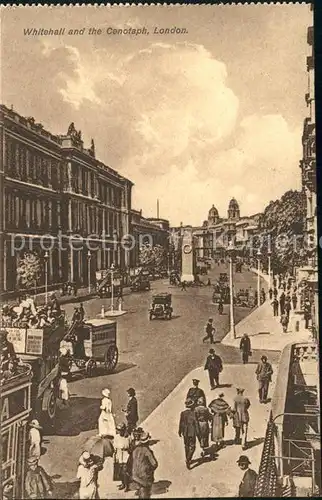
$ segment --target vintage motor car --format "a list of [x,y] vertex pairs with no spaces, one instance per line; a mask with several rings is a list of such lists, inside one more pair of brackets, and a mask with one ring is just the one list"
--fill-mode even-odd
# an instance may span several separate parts
[[172,307],[172,298],[171,294],[167,293],[162,293],[153,296],[152,303],[151,307],[149,311],[149,319],[157,318],[170,320],[172,317],[173,308]]
[[144,277],[140,278],[137,278],[132,281],[130,288],[131,292],[145,291],[149,291],[151,289],[151,285],[149,279],[148,279]]

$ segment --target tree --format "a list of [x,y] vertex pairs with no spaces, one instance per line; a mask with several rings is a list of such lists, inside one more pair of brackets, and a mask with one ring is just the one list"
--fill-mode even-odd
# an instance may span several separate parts
[[[303,238],[305,214],[303,193],[295,190],[289,190],[279,200],[271,201],[264,211],[259,221],[259,225],[260,233],[267,236],[266,241],[261,249],[262,253],[266,257],[269,246],[272,252],[271,259],[272,270],[276,273],[288,271],[293,271],[293,267],[299,260],[303,246]],[[267,242],[270,241],[270,246]],[[263,261],[267,262],[266,258]]]
[[167,254],[165,250],[162,246],[158,245],[153,246],[146,244],[140,248],[139,258],[139,262],[140,266],[145,267],[150,267],[157,268],[161,266],[166,263]]
[[25,252],[21,260],[17,269],[17,274],[19,283],[25,288],[29,289],[35,287],[35,289],[42,272],[41,262],[39,257],[36,253],[32,252]]

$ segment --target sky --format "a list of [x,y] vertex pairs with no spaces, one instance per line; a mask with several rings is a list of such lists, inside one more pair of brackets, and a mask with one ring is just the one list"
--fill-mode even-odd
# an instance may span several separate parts
[[[98,158],[134,182],[132,206],[148,217],[156,216],[157,198],[160,204],[160,216],[169,219],[172,225],[185,224],[200,225],[207,216],[209,208],[214,204],[222,217],[226,217],[229,200],[234,197],[238,200],[242,216],[261,212],[270,201],[279,198],[287,189],[299,189],[301,185],[299,163],[302,153],[301,138],[304,118],[307,114],[304,96],[307,91],[306,57],[310,51],[306,41],[307,27],[313,24],[309,6],[304,4],[273,4],[269,5],[226,5],[70,7],[9,7],[1,9],[1,102],[25,116],[32,116],[54,134],[65,134],[71,121],[81,130],[85,147],[89,147],[93,136]],[[65,29],[64,36],[25,36],[25,28]],[[105,31],[109,28],[146,28],[148,35],[108,35]],[[164,35],[153,31],[171,27],[184,28],[186,33]],[[92,27],[102,29],[102,35],[89,35],[87,30]],[[83,29],[85,35],[68,35],[68,29]]]

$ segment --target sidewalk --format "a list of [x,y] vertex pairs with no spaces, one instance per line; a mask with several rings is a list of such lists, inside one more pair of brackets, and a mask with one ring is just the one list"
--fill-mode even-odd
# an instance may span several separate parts
[[[170,498],[229,497],[236,496],[241,478],[241,472],[236,463],[241,454],[246,454],[250,459],[252,463],[251,467],[257,471],[260,463],[263,442],[270,409],[270,404],[263,405],[258,402],[257,387],[254,364],[244,365],[225,365],[221,379],[221,388],[211,391],[207,374],[202,367],[194,370],[180,382],[174,390],[148,417],[141,425],[146,430],[151,434],[151,438],[155,443],[152,448],[159,464],[155,477],[152,493],[152,498]],[[198,462],[200,455],[200,449],[198,444],[194,457],[196,461],[190,471],[186,469],[185,462],[183,440],[178,437],[178,429],[180,412],[185,409],[184,403],[187,392],[192,384],[192,378],[200,378],[200,387],[205,391],[208,405],[222,391],[225,395],[225,400],[231,405],[236,394],[236,385],[245,387],[245,395],[249,397],[251,402],[249,431],[248,436],[249,447],[246,451],[242,451],[241,446],[228,443],[234,438],[234,431],[231,420],[226,428],[226,437],[227,447],[219,451],[217,458],[213,461]],[[104,481],[100,487],[100,498],[135,498],[134,491],[130,491],[127,495],[117,490],[117,483],[112,482],[111,467],[110,474],[104,476]],[[269,390],[269,397],[273,394],[274,384],[277,368],[273,367],[274,371],[273,380]]]
[[[245,332],[251,337],[251,343],[252,349],[259,349],[282,351],[285,346],[292,342],[304,342],[311,339],[310,331],[304,328],[304,322],[301,315],[291,309],[288,331],[284,334],[280,321],[280,316],[274,317],[271,302],[273,301],[268,298],[265,303],[258,307],[235,326],[236,338],[233,338],[231,331],[224,338],[221,343],[225,345],[233,346],[239,348],[240,339]],[[261,278],[268,280],[268,276],[260,272]],[[296,331],[296,323],[299,322],[299,331]],[[253,271],[257,273],[256,269],[252,269]]]

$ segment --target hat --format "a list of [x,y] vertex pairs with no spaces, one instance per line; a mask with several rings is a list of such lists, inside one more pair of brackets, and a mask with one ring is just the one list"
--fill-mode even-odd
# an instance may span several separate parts
[[219,396],[220,397],[224,397],[224,393],[220,393]]
[[140,436],[140,441],[141,443],[145,443],[148,442],[151,437],[150,434],[144,431],[143,431],[141,435]]
[[130,387],[127,391],[127,393],[131,396],[135,396],[136,393],[134,388]]
[[213,318],[209,318],[209,320],[207,321],[212,322],[213,320]]
[[191,382],[194,382],[199,383],[200,381],[200,380],[195,378],[191,380],[193,381]]
[[37,419],[33,419],[29,424],[30,427],[35,428],[39,430],[43,429],[42,428],[39,423]]
[[27,461],[28,465],[32,465],[38,463],[38,458],[35,456],[30,456],[32,457],[28,457]]
[[142,434],[143,432],[144,434],[144,431],[142,427],[139,427],[133,430],[133,436],[135,439],[139,439]]
[[194,405],[194,401],[192,399],[188,398],[185,402],[185,406],[189,408],[193,406]]
[[121,423],[116,425],[116,430],[119,431],[126,429],[126,425],[125,423]]
[[102,390],[102,395],[105,397],[109,398],[110,394],[110,390],[107,388],[106,388]]
[[250,463],[251,465],[251,463],[249,459],[246,455],[241,455],[237,461],[238,464],[242,464],[241,463],[249,465]]
[[90,461],[92,457],[90,453],[87,451],[83,451],[83,452],[80,457],[79,462],[81,465],[85,465]]
[[209,353],[213,354],[214,353],[215,353],[214,349],[212,347],[209,351]]

